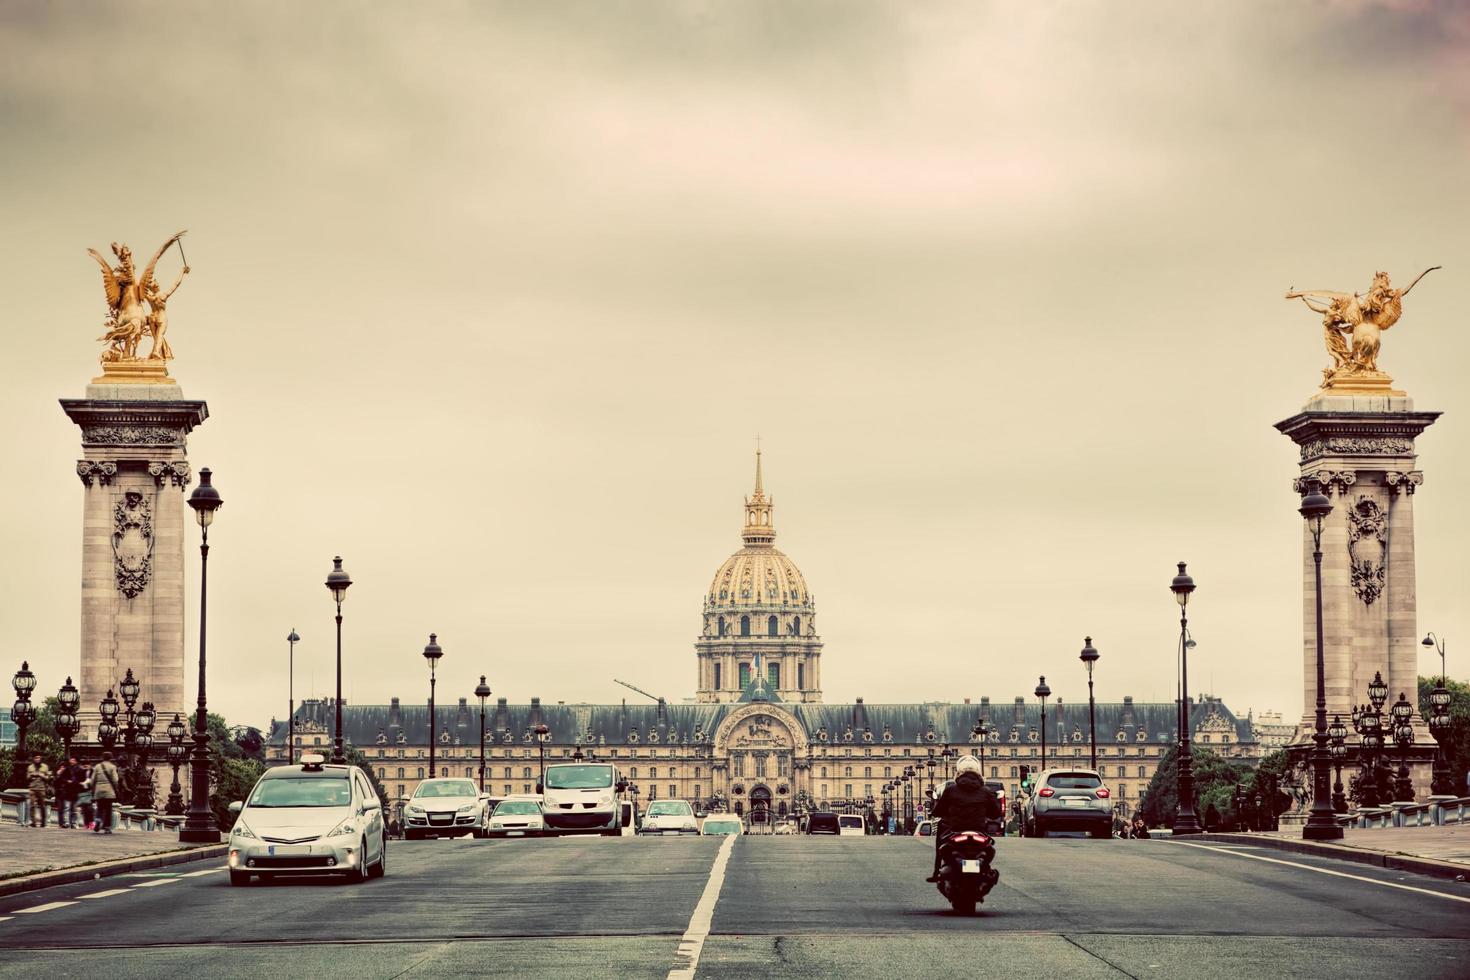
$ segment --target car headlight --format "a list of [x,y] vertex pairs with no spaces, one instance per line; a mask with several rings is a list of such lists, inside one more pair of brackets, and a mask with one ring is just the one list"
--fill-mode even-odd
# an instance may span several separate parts
[[257,836],[241,821],[237,821],[232,830],[232,835],[240,838],[257,839]]
[[350,818],[343,821],[325,836],[328,837],[355,835],[356,830],[355,826]]
[[406,808],[408,812],[413,813],[421,814],[424,812],[423,808],[417,805],[410,805]]
[[476,804],[467,804],[459,807],[457,812],[462,814],[471,812],[476,808]]
[[601,804],[607,805],[611,805],[614,801],[613,795],[608,794],[603,796],[600,801]]
[[503,822],[500,820],[492,820],[491,825],[494,828],[500,828],[504,826]]

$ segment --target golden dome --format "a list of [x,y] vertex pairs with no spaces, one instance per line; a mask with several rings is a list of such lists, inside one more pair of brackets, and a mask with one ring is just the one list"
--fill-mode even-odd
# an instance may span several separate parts
[[706,599],[706,610],[762,608],[776,610],[782,607],[812,609],[812,600],[804,578],[791,559],[773,546],[775,532],[772,520],[773,500],[764,493],[760,451],[757,449],[755,491],[745,499],[745,523],[742,533],[744,547],[726,560],[716,572]]

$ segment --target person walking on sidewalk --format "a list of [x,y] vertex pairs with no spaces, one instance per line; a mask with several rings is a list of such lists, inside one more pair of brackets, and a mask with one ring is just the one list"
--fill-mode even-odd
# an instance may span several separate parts
[[100,762],[93,769],[92,776],[94,801],[97,807],[97,818],[94,832],[112,834],[112,812],[114,803],[118,796],[118,791],[121,786],[121,777],[117,766],[112,762],[112,751],[104,751]]
[[26,776],[30,802],[30,826],[35,827],[46,827],[46,793],[52,781],[52,772],[45,763],[41,754],[38,752],[33,754],[33,761],[27,768]]
[[75,829],[78,825],[77,800],[86,776],[85,770],[77,762],[76,758],[72,755],[58,772],[55,783],[56,812],[58,826]]

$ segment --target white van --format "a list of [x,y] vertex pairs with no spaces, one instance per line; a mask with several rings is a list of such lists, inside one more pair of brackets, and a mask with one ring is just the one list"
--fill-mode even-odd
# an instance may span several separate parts
[[600,833],[610,837],[622,834],[622,810],[617,801],[620,779],[617,767],[610,763],[569,763],[554,763],[547,766],[542,791],[542,811],[547,832],[559,834],[578,833]]
[[865,818],[859,814],[838,814],[839,836],[865,836]]

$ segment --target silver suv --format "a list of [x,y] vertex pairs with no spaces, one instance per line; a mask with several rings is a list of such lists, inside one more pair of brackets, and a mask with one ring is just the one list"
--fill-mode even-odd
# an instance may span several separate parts
[[1081,768],[1045,769],[1037,775],[1030,794],[1024,800],[1021,816],[1022,831],[1025,836],[1044,837],[1051,831],[1086,831],[1096,838],[1111,837],[1114,808],[1111,793],[1096,770]]

